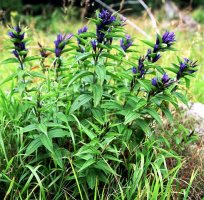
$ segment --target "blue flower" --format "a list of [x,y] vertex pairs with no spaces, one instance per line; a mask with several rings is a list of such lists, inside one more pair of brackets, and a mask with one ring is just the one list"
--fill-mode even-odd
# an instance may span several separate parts
[[132,40],[130,35],[126,35],[125,38],[124,38],[120,40],[120,44],[121,48],[125,51],[133,44],[133,40]]
[[161,57],[160,53],[152,53],[151,49],[148,49],[146,56],[146,57],[150,63],[151,62],[154,63],[160,59],[158,58],[162,58]]
[[132,68],[132,73],[135,74],[137,73],[137,68],[135,67]]
[[16,35],[12,32],[8,32],[8,35],[12,38],[16,38]]
[[195,68],[197,65],[197,61],[194,62],[186,58],[185,57],[183,62],[180,62],[180,66],[179,70],[177,74],[177,79],[181,79],[180,78],[185,76],[186,75],[191,74],[197,71],[198,70],[192,69]]
[[84,27],[78,30],[78,35],[82,34],[83,33],[87,32],[88,28],[89,27],[85,26]]
[[103,21],[100,22],[104,25],[108,25],[115,21],[116,21],[116,17],[112,15],[112,13],[107,10],[103,9],[102,10],[99,14],[99,18]]
[[160,44],[155,44],[154,46],[153,53],[155,53],[159,51],[160,50],[159,45]]
[[167,31],[163,34],[162,39],[162,43],[167,44],[168,48],[169,47],[177,40],[175,40],[175,36],[174,32],[171,32]]
[[165,84],[168,82],[169,82],[170,78],[169,77],[165,72],[162,77],[162,83]]
[[55,53],[56,57],[60,57],[62,52],[62,51],[70,38],[74,35],[73,34],[65,35],[63,36],[62,34],[58,34],[57,37],[58,38],[54,41],[55,45]]
[[152,78],[151,82],[153,86],[157,87],[158,83],[158,79],[159,78],[156,77]]
[[[85,48],[80,39],[78,38],[77,37],[78,48],[79,46],[78,50],[79,52],[84,53],[85,49]],[[78,30],[78,35],[82,34],[83,33],[87,32],[88,28],[89,27],[85,26],[84,27]],[[82,38],[85,39],[87,38]]]
[[165,73],[164,73],[161,78],[157,78],[157,77],[152,78],[151,82],[153,86],[154,86],[160,89],[164,89],[167,85],[168,87],[168,84],[170,80],[169,76]]
[[137,68],[135,67],[132,68],[132,73],[134,74],[138,74],[138,78],[143,78],[146,73],[145,66],[144,68],[144,64],[143,61],[144,63],[144,58],[142,58],[140,57],[138,61],[138,67]]
[[17,50],[13,50],[12,52],[15,56],[15,57],[19,59],[19,54]]
[[17,33],[20,33],[21,31],[21,29],[19,25],[17,25],[17,26],[13,28]]
[[166,44],[167,47],[169,47],[173,45],[176,40],[175,41],[175,36],[174,32],[172,32],[166,31],[163,35],[161,39],[161,40],[160,42],[159,35],[157,35],[156,42],[156,44],[154,46],[153,53],[157,53],[159,51],[163,49],[163,47],[161,47],[161,44]]
[[140,73],[139,78],[141,78],[145,75],[146,71],[144,67],[144,62],[143,64],[144,60],[144,59],[140,57],[138,61],[138,72]]
[[92,47],[94,51],[95,52],[96,52],[97,44],[97,40],[92,40],[91,43]]

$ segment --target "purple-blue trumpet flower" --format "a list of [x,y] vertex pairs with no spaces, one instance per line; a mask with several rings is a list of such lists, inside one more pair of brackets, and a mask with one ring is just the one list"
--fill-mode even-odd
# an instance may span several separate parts
[[177,74],[177,79],[181,79],[180,78],[185,76],[186,75],[191,74],[197,71],[198,70],[192,68],[195,68],[197,65],[197,61],[192,61],[187,58],[184,58],[184,59],[183,63],[181,60],[180,65],[180,66],[179,70]]
[[152,78],[151,82],[153,86],[154,86],[161,89],[162,88],[163,88],[168,85],[168,84],[170,80],[169,75],[168,77],[167,73],[164,73],[161,78],[157,78],[157,77]]
[[165,73],[164,73],[162,77],[162,83],[164,84],[168,83],[170,79],[168,75]]
[[161,39],[161,42],[158,35],[157,34],[156,43],[154,46],[153,52],[156,53],[160,50],[163,48],[159,45],[164,44],[166,44],[168,48],[169,47],[172,46],[176,40],[175,41],[175,36],[174,32],[172,32],[166,31],[163,35]]
[[142,58],[140,57],[138,61],[138,67],[137,68],[135,67],[132,68],[132,73],[134,74],[138,74],[138,78],[143,78],[146,73],[145,66],[144,68],[144,64],[143,61],[144,63],[144,58]]
[[65,35],[63,36],[62,34],[58,34],[57,37],[58,38],[54,41],[55,45],[55,53],[56,57],[60,57],[62,52],[62,51],[70,38],[74,35],[73,34]]
[[121,47],[125,52],[131,45],[132,47],[133,41],[130,35],[126,35],[125,38],[124,38],[120,40],[120,45]]
[[146,56],[149,62],[155,63],[157,61],[161,58],[161,54],[157,52],[158,53],[152,53],[152,50],[150,49],[148,49]]
[[158,79],[159,78],[156,77],[152,78],[151,82],[153,86],[157,87],[158,83]]
[[97,40],[92,40],[91,43],[92,47],[94,51],[95,52],[96,52],[97,44]]
[[[84,45],[83,44],[80,39],[81,38],[77,38],[78,47],[79,47],[78,51],[81,51],[79,52],[84,53],[85,49]],[[81,35],[82,33],[86,33],[88,29],[87,25],[86,27],[85,25],[84,27],[78,30],[78,35]],[[86,39],[85,37],[84,39]]]
[[84,27],[78,30],[78,35],[82,34],[83,33],[87,32],[88,28],[89,27],[85,26]]

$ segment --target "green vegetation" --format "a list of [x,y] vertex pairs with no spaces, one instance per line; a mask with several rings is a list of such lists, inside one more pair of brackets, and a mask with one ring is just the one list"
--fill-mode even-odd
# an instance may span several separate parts
[[[54,12],[50,27],[43,26],[36,29],[35,23],[39,23],[38,19],[28,19],[30,30],[17,26],[1,30],[2,35],[8,35],[0,39],[3,44],[1,51],[0,79],[1,77],[0,107],[0,196],[6,199],[92,199],[96,200],[115,199],[121,200],[146,199],[152,200],[159,199],[187,199],[193,194],[192,189],[196,175],[203,176],[196,167],[192,168],[184,178],[185,167],[190,165],[182,155],[191,143],[195,142],[199,138],[190,133],[189,129],[179,123],[179,117],[172,114],[173,108],[178,110],[178,102],[188,103],[185,94],[192,98],[204,103],[204,97],[201,89],[204,84],[202,78],[204,59],[202,55],[202,33],[195,33],[176,32],[176,43],[174,33],[168,32],[157,36],[151,33],[150,21],[142,21],[140,17],[136,23],[143,27],[153,38],[149,41],[138,34],[134,39],[125,33],[135,36],[131,27],[123,28],[121,20],[103,11],[95,18],[90,20],[88,29],[81,24],[76,22],[72,23],[59,20],[61,16]],[[182,57],[198,60],[199,68],[192,62]],[[57,32],[66,33],[74,33],[67,35],[59,34],[56,39]],[[194,79],[190,78],[198,68]],[[189,93],[189,85],[190,81],[192,86]],[[181,70],[181,65],[185,65],[184,69]],[[14,50],[13,55],[9,52]],[[77,30],[82,27],[77,34]]]

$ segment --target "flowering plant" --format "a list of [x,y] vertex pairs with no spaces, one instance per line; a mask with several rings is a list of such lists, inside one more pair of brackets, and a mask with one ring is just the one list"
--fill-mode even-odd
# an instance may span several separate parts
[[[135,42],[131,36],[126,34],[123,21],[117,15],[105,10],[97,12],[96,19],[89,19],[96,25],[96,30],[92,32],[87,26],[80,29],[77,34],[58,34],[53,48],[44,47],[39,43],[40,51],[39,56],[28,56],[28,50],[26,46],[25,31],[19,26],[12,28],[9,34],[13,47],[14,59],[3,60],[4,64],[13,62],[19,63],[23,74],[23,94],[19,102],[19,108],[25,113],[20,116],[17,127],[13,122],[15,129],[23,139],[26,148],[20,149],[23,159],[34,163],[38,161],[45,166],[50,165],[64,170],[66,178],[60,184],[69,185],[73,184],[77,186],[70,188],[72,194],[76,194],[77,188],[83,200],[83,193],[80,188],[93,190],[97,184],[106,187],[106,182],[109,176],[119,176],[130,177],[133,169],[133,164],[138,159],[131,155],[136,146],[155,134],[155,124],[162,126],[163,122],[162,113],[171,121],[172,117],[170,110],[170,104],[178,108],[178,99],[186,103],[184,95],[179,91],[184,79],[188,84],[189,76],[196,72],[196,63],[186,58],[182,61],[178,58],[179,63],[167,68],[160,66],[157,61],[164,59],[166,51],[171,51],[176,41],[175,33],[166,31],[162,36],[157,34],[155,43],[143,40],[149,47],[144,55],[139,55],[135,48]],[[39,71],[33,72],[24,63],[39,59],[43,74]],[[22,90],[21,83],[17,82],[16,86],[17,92]],[[5,81],[10,80],[15,77],[19,78],[18,73]],[[134,192],[129,194],[129,199],[133,198]],[[10,93],[16,98],[20,98],[17,94]],[[55,181],[49,176],[50,184]],[[53,61],[46,67],[45,62]],[[39,78],[37,82],[32,81],[35,77]],[[72,169],[73,175],[67,176],[71,173],[68,169]],[[21,197],[25,195],[22,188]],[[28,76],[27,82],[24,80]],[[127,169],[130,173],[126,174]]]

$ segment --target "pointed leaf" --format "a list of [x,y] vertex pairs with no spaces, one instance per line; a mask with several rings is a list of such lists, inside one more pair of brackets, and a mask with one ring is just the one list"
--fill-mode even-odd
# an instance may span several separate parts
[[83,105],[90,101],[92,98],[90,95],[86,94],[81,94],[83,95],[78,96],[75,100],[71,106],[70,111],[70,115],[72,113]]
[[92,86],[94,87],[92,88],[93,90],[93,95],[94,107],[96,107],[99,103],[101,99],[103,93],[102,86],[101,86],[97,84]]

